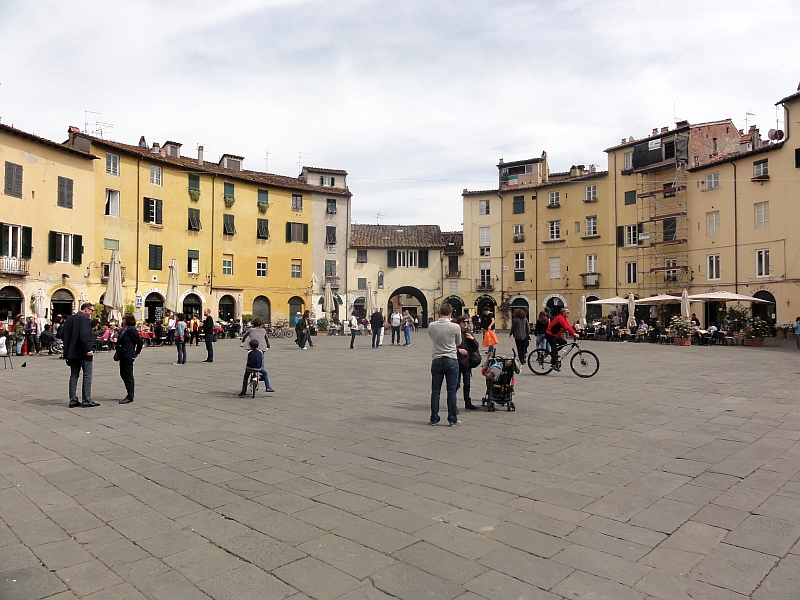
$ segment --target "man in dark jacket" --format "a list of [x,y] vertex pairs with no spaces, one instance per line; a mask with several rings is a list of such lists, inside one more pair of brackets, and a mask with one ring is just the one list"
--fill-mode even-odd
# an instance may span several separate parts
[[473,355],[477,354],[478,361],[480,361],[480,351],[479,346],[472,333],[468,332],[469,318],[467,315],[461,315],[454,320],[461,328],[462,337],[461,342],[458,346],[458,358],[460,377],[460,381],[463,386],[463,393],[466,410],[478,410],[478,408],[472,404],[470,396],[471,384],[471,375],[472,369],[471,362]]
[[385,320],[383,313],[377,310],[370,316],[370,324],[372,332],[372,349],[379,347],[380,341],[380,336],[384,326]]
[[[71,370],[69,385],[69,408],[82,407],[97,407],[99,403],[94,402],[91,397],[91,392],[93,369],[93,348],[91,326],[89,317],[94,311],[93,303],[84,303],[79,311],[67,319],[62,328],[64,345],[63,354]],[[83,370],[82,391],[82,403],[78,401],[77,392],[77,380]]]
[[207,308],[204,312],[205,318],[203,322],[203,328],[205,344],[207,352],[207,359],[202,362],[212,363],[214,359],[213,341],[214,337],[214,321],[211,315],[211,310]]

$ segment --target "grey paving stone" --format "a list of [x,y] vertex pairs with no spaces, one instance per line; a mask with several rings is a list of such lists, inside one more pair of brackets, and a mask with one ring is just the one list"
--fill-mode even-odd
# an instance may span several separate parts
[[748,517],[745,521],[724,538],[726,543],[779,557],[784,556],[800,537],[800,525],[774,518],[759,515]]
[[198,587],[215,600],[281,600],[288,597],[295,598],[295,590],[273,576],[253,565],[245,565],[236,569],[201,582]]
[[638,492],[628,489],[623,490],[618,490],[586,506],[583,510],[590,513],[623,522],[627,521],[640,512],[661,498],[658,495],[651,492]]
[[329,534],[300,545],[298,549],[327,563],[336,568],[361,580],[383,567],[392,563],[393,559],[384,554],[350,540]]
[[373,585],[391,596],[405,600],[448,600],[454,598],[464,590],[460,587],[417,569],[399,562],[394,562],[373,574],[370,578]]
[[752,596],[753,600],[796,600],[800,594],[800,556],[794,555],[789,555],[780,562],[777,567],[770,572]]
[[581,571],[575,571],[568,577],[555,586],[552,591],[566,598],[591,598],[595,600],[644,600],[644,594],[636,592],[630,588],[619,583]]
[[138,582],[137,586],[144,595],[150,600],[208,600],[208,596],[176,571],[169,571],[167,573]]
[[[92,560],[92,555],[73,539],[66,539],[41,545],[34,548],[33,551],[47,569],[54,570],[64,568]],[[4,562],[0,559],[0,563]]]
[[[412,535],[414,532],[427,527],[435,523],[433,519],[402,509],[392,506],[385,506],[377,510],[362,514],[363,518]],[[452,513],[447,519],[449,523],[456,513]],[[481,519],[487,519],[487,517],[480,516]],[[467,511],[455,511],[458,512],[464,513]]]
[[110,567],[147,558],[150,555],[138,546],[126,538],[122,538],[91,549],[92,555],[102,561],[105,565]]
[[273,513],[262,518],[249,521],[249,526],[256,530],[285,543],[294,546],[321,536],[327,532],[302,521],[280,513]]
[[[187,530],[177,530],[146,538],[138,541],[137,544],[151,555],[159,558],[180,552],[192,547],[205,544],[207,540],[194,532]],[[237,533],[244,533],[246,530],[242,527],[242,531]]]
[[649,567],[632,561],[578,545],[572,545],[553,557],[555,561],[586,572],[627,585],[631,586],[649,571]]
[[329,565],[314,558],[305,558],[274,570],[274,575],[291,586],[305,593],[309,596],[321,600],[332,600],[363,585],[359,580]]
[[752,511],[757,514],[764,515],[784,520],[789,521],[795,524],[800,524],[800,502],[795,498],[779,495],[773,495],[766,500]]
[[452,525],[442,524],[437,524],[416,532],[415,536],[433,545],[444,549],[452,553],[470,560],[476,560],[486,554],[501,547],[501,543]]
[[88,600],[147,600],[145,596],[140,593],[134,586],[129,583],[125,583],[95,593],[85,597]]
[[551,560],[546,560],[523,551],[507,547],[503,547],[480,558],[478,563],[495,571],[500,572],[545,590],[551,589],[554,585],[568,576],[574,569]]
[[123,580],[98,560],[93,560],[55,571],[58,576],[76,595],[81,596],[86,595],[123,583]]
[[688,521],[664,541],[659,546],[663,548],[672,548],[689,552],[704,554],[709,553],[725,537],[726,533],[724,529],[715,527],[695,521]]
[[394,557],[408,564],[442,579],[461,585],[473,579],[489,569],[470,561],[425,542],[420,542],[394,553]]
[[637,561],[651,551],[650,547],[604,534],[587,527],[580,527],[575,530],[565,537],[566,541],[624,558],[633,561]]
[[[391,600],[392,597],[377,589],[368,585],[364,585],[349,593],[341,596],[339,600]],[[462,595],[459,600],[469,600],[467,597]]]
[[331,506],[320,504],[310,508],[293,514],[293,517],[315,526],[321,529],[328,531],[341,527],[358,520],[357,516],[353,514]]
[[38,566],[0,573],[0,597],[4,600],[39,600],[50,596],[67,589],[63,582],[54,574],[42,567]]
[[256,531],[252,531],[245,534],[220,541],[219,545],[229,552],[268,571],[272,570],[295,560],[303,558],[305,554],[287,545]]
[[57,525],[49,519],[42,519],[38,520],[23,522],[10,527],[21,541],[29,547],[37,546],[47,543],[67,539],[68,535]]
[[511,598],[518,600],[558,600],[557,596],[496,571],[488,571],[464,586],[469,591],[489,600],[503,600]]
[[669,534],[673,532],[700,510],[700,506],[662,498],[630,519],[630,524],[636,526],[654,530]]
[[660,600],[745,600],[746,597],[737,593],[688,578],[676,575],[657,569],[653,569],[635,584],[634,590],[647,594],[647,599],[656,598]]
[[672,574],[686,577],[693,568],[703,559],[704,555],[699,553],[694,553],[673,548],[657,547],[644,557],[639,560],[640,563]]
[[242,565],[242,561],[223,550],[207,542],[203,545],[198,545],[178,553],[167,556],[162,560],[167,564],[177,570],[189,580],[195,583],[221,574],[234,569]]
[[501,542],[506,545],[540,556],[547,558],[551,557],[570,545],[558,538],[529,529],[513,523],[503,523],[486,533],[486,537]]
[[384,553],[391,553],[416,542],[419,538],[365,519],[360,519],[336,529],[331,532]]
[[746,595],[751,594],[773,567],[777,561],[775,557],[722,543],[703,559],[691,573],[698,580]]
[[692,520],[704,523],[721,528],[731,530],[736,527],[749,516],[749,512],[737,509],[720,506],[713,504],[709,504],[705,506],[692,517]]
[[170,567],[154,557],[149,557],[143,559],[131,562],[119,564],[112,567],[114,572],[126,581],[130,582],[140,586],[144,583],[159,577],[172,569]]
[[159,513],[151,510],[150,512],[138,514],[133,516],[112,521],[108,524],[113,528],[132,541],[136,541],[157,535],[166,531],[175,530],[179,529],[178,524]]

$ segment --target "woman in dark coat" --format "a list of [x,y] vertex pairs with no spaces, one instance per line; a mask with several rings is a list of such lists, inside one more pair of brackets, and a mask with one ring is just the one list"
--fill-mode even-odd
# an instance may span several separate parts
[[118,337],[116,355],[119,359],[119,365],[120,375],[125,385],[127,393],[124,399],[119,401],[120,404],[125,404],[133,402],[134,398],[134,362],[142,350],[143,342],[136,328],[136,320],[133,314],[126,314],[123,319],[123,328]]
[[514,338],[517,350],[517,355],[523,363],[526,359],[530,337],[530,327],[525,310],[518,308],[514,312],[511,329],[509,336]]

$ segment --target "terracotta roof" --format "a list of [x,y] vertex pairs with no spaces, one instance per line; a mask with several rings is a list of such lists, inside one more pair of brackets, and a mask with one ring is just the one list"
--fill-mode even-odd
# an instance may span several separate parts
[[346,170],[336,169],[330,169],[313,167],[303,166],[302,169],[308,172],[328,173],[342,175],[346,176],[348,174]]
[[442,232],[445,244],[444,255],[459,255],[463,254],[463,231],[455,231],[453,232]]
[[205,161],[202,166],[198,165],[196,158],[164,156],[154,153],[148,148],[141,148],[137,145],[131,145],[99,138],[80,133],[76,134],[89,140],[93,143],[101,146],[105,146],[125,152],[149,161],[165,163],[197,173],[215,173],[230,179],[236,179],[250,182],[261,183],[283,188],[295,190],[305,190],[327,194],[352,195],[347,188],[341,188],[308,184],[297,178],[255,171],[243,170],[234,170],[222,167],[213,162]]
[[18,129],[4,124],[0,124],[0,131],[13,135],[27,139],[34,142],[78,156],[91,160],[99,158],[95,155],[77,149],[64,146],[56,142]]
[[539,158],[534,158],[522,160],[501,163],[496,166],[499,168],[503,168],[519,166],[535,163],[539,163],[543,160],[540,156]]
[[699,171],[709,167],[728,162],[732,162],[744,158],[746,158],[779,149],[784,145],[784,141],[776,143],[764,145],[759,148],[747,152],[737,153],[730,153],[718,156],[697,166],[686,169],[690,172]]
[[781,104],[785,104],[787,101],[794,100],[798,98],[800,98],[800,87],[799,85],[798,90],[798,91],[782,99],[776,103],[776,106]]
[[438,225],[373,225],[353,224],[351,228],[350,247],[375,248],[444,248],[446,244],[444,237]]
[[[535,183],[519,185],[520,186],[506,188],[499,191],[506,192],[513,192],[521,190],[528,190],[547,187],[569,183],[590,180],[600,178],[608,175],[608,171],[598,171],[594,173],[586,173],[582,175],[573,177],[562,178],[544,183],[535,184]],[[497,194],[498,190],[494,189],[490,190],[466,191],[462,193],[462,196],[473,196],[480,195]],[[564,175],[561,173],[551,175]]]
[[484,190],[464,191],[462,194],[462,198],[463,196],[486,195],[495,195],[501,190],[495,189],[488,190]]
[[689,130],[694,125],[687,125],[668,130],[667,132],[654,134],[643,138],[637,139],[616,145],[605,149],[604,152],[609,152],[624,148],[629,147],[645,142],[669,136],[681,132]]

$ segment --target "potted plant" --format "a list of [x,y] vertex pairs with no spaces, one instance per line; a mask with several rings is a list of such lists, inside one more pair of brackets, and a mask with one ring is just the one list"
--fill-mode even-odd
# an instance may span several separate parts
[[691,343],[692,321],[688,318],[677,315],[672,317],[670,323],[673,334],[674,344],[680,346],[689,346]]
[[189,196],[192,201],[196,202],[200,199],[201,193],[199,189],[189,189],[188,192]]
[[329,323],[327,317],[322,317],[317,319],[316,324],[317,322],[317,335],[327,335],[328,327]]
[[764,321],[759,318],[755,317],[750,319],[749,318],[745,331],[745,345],[759,347],[763,346],[763,338],[772,335],[771,327]]
[[234,205],[235,201],[235,197],[233,196],[225,196],[223,197],[226,208],[230,208]]
[[786,339],[788,331],[788,324],[776,324],[775,327],[776,338],[781,339]]
[[263,202],[258,202],[258,205],[257,203],[259,213],[264,214],[267,212],[268,204]]

